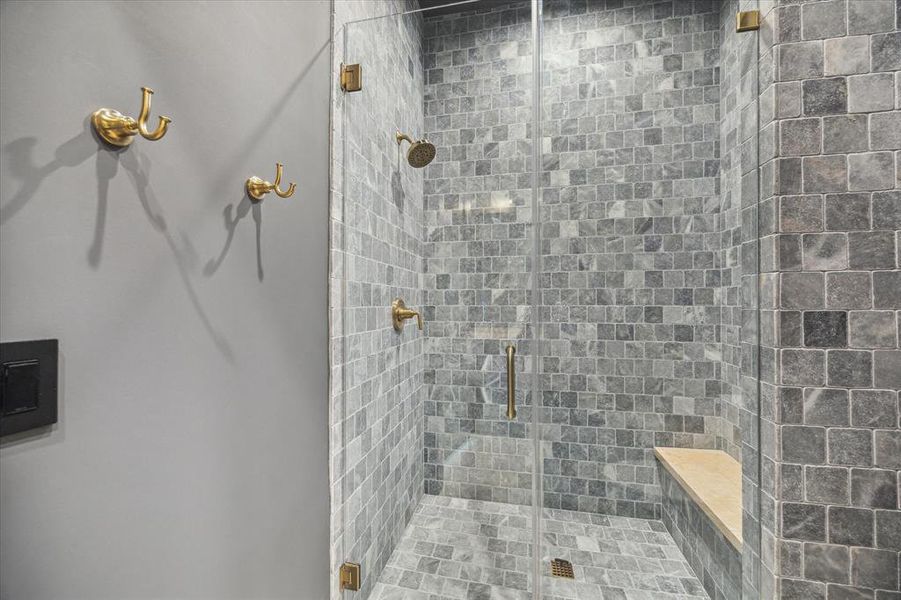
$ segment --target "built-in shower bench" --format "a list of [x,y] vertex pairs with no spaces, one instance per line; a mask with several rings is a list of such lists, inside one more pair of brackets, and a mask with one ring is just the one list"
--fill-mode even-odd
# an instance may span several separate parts
[[655,453],[660,465],[659,472],[662,491],[663,521],[711,598],[736,598],[741,596],[742,501],[741,488],[741,468],[739,462],[721,450],[657,447]]

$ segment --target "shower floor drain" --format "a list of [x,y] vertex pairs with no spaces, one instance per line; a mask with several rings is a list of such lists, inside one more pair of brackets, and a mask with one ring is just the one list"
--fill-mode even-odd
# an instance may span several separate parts
[[551,559],[551,574],[556,577],[567,578],[574,579],[574,573],[572,563],[566,560],[558,558]]

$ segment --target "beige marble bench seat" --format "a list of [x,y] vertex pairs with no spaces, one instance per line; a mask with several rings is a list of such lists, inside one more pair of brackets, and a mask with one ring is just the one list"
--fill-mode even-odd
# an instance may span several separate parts
[[659,461],[707,516],[728,541],[737,549],[741,550],[742,536],[741,468],[739,462],[726,453],[719,450],[655,447],[655,454]]

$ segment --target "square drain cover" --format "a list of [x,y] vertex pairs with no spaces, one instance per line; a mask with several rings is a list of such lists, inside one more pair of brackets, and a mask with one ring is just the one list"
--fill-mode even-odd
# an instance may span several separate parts
[[551,560],[551,572],[553,576],[574,579],[574,571],[571,562],[560,558],[555,558]]

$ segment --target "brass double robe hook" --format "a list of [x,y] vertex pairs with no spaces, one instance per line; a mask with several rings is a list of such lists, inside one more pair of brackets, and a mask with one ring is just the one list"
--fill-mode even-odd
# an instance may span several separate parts
[[120,147],[125,147],[131,144],[134,138],[138,133],[146,139],[153,141],[158,140],[166,134],[168,125],[172,120],[166,116],[160,116],[156,130],[150,131],[147,127],[151,106],[151,97],[154,91],[147,87],[142,87],[142,104],[139,116],[137,120],[113,109],[102,108],[94,112],[91,119],[94,127],[99,136],[109,144]]
[[283,171],[283,165],[277,162],[277,167],[275,181],[271,183],[255,176],[248,178],[245,183],[245,188],[248,195],[255,200],[260,201],[268,192],[274,191],[280,198],[288,198],[292,196],[296,188],[296,183],[290,183],[288,189],[284,191],[279,188],[280,183]]

